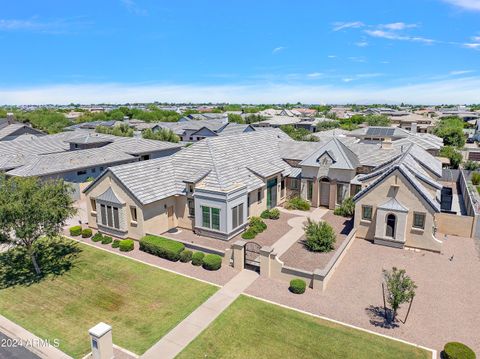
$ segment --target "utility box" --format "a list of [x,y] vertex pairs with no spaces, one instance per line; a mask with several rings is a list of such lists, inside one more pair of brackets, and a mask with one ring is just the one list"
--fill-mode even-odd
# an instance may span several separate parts
[[93,327],[89,331],[91,343],[92,355],[92,359],[113,359],[114,357],[113,351],[112,332],[112,327],[109,325],[102,322]]

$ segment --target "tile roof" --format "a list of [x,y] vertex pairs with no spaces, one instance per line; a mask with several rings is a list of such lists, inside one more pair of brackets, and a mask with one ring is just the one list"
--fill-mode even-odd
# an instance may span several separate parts
[[121,205],[125,203],[124,201],[120,200],[111,187],[109,187],[106,191],[97,197],[96,200],[99,200],[107,202],[114,204],[119,204]]

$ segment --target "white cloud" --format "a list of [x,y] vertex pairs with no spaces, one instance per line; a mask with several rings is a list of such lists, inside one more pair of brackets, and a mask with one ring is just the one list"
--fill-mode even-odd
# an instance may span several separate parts
[[364,23],[363,23],[359,21],[354,21],[356,22],[335,22],[333,25],[333,31],[339,31],[344,29],[353,28],[359,28],[364,26]]
[[312,78],[317,78],[323,75],[323,73],[318,72],[315,72],[307,74],[307,77]]
[[464,43],[463,46],[467,48],[474,49],[480,49],[480,43]]
[[404,102],[418,104],[459,103],[473,103],[478,102],[478,88],[480,88],[480,76],[456,78],[419,84],[389,87],[365,84],[353,86],[313,85],[266,84],[238,85],[182,85],[160,84],[153,85],[117,84],[56,85],[36,87],[15,88],[8,87],[0,89],[0,97],[4,104],[41,104],[56,103],[60,104],[77,103],[115,103],[160,101],[165,102],[214,102],[259,103],[300,102],[311,103],[398,103]]
[[476,72],[473,70],[453,70],[455,71],[450,71],[449,74],[453,76],[463,75],[466,74]]
[[442,0],[445,2],[461,8],[463,9],[476,11],[480,11],[480,0]]
[[376,30],[365,30],[365,33],[373,37],[389,39],[390,40],[396,40],[405,41],[420,42],[428,44],[433,44],[431,43],[437,42],[435,40],[422,37],[414,36],[410,36],[402,35],[392,31]]
[[383,24],[379,26],[379,27],[394,31],[403,30],[409,28],[413,28],[418,26],[415,24],[407,24],[403,22],[397,22],[395,23]]
[[272,50],[272,54],[273,52],[274,54],[284,50],[286,49],[286,47],[280,46],[275,48]]
[[89,24],[78,17],[76,18],[55,19],[53,20],[43,21],[37,18],[25,19],[0,19],[0,31],[25,31],[41,33],[56,34],[65,33],[76,27]]
[[335,58],[338,56],[334,55],[329,55],[326,57],[331,58]]
[[359,47],[364,47],[368,46],[368,42],[366,41],[358,41],[360,42],[356,42],[355,45]]
[[135,0],[120,0],[123,5],[130,13],[140,16],[144,16],[148,15],[148,14],[147,10],[140,7],[138,5]]

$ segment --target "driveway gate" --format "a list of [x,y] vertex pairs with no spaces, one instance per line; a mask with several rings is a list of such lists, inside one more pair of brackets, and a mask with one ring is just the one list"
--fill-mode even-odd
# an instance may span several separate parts
[[244,251],[244,268],[256,271],[260,271],[260,251],[261,245],[255,242],[248,242],[245,244]]

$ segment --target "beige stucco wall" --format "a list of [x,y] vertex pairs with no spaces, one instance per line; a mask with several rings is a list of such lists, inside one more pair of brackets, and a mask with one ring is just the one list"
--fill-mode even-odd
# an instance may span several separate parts
[[473,227],[474,217],[466,216],[461,216],[453,214],[445,213],[437,213],[435,216],[437,227],[437,232],[444,234],[470,238],[472,235],[472,231]]
[[[394,195],[398,202],[405,206],[410,210],[407,214],[405,232],[405,245],[407,246],[437,251],[441,250],[441,242],[435,239],[433,231],[435,224],[434,220],[435,212],[431,207],[410,184],[399,171],[396,171],[356,202],[355,211],[355,226],[357,229],[356,237],[374,240],[376,223],[377,206],[386,202]],[[425,213],[425,228],[422,230],[412,228],[414,212]],[[361,217],[362,211],[362,205],[369,205],[373,207],[372,212],[372,221],[363,221]],[[395,195],[392,187],[398,184],[398,189]]]

